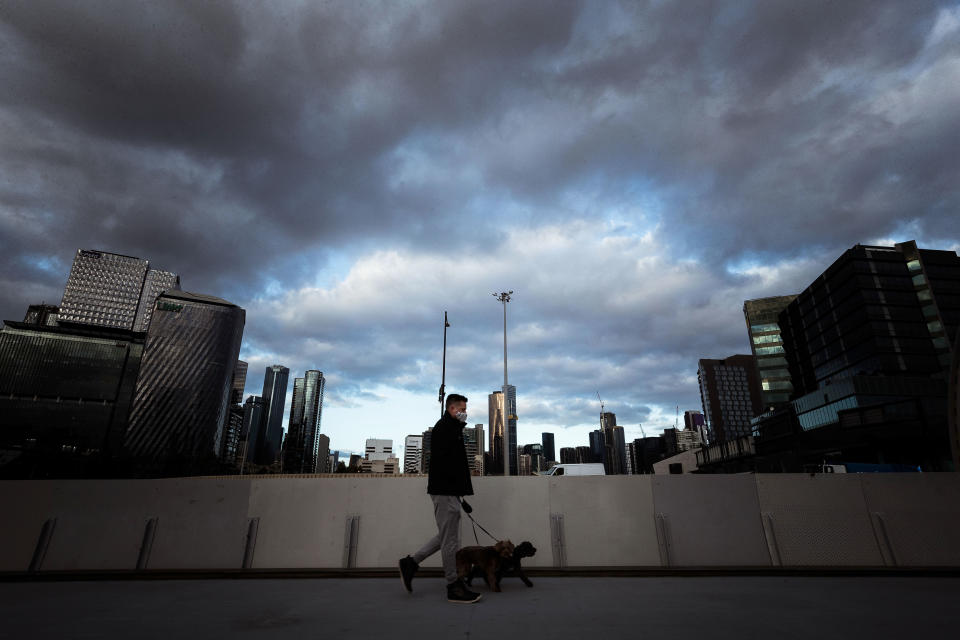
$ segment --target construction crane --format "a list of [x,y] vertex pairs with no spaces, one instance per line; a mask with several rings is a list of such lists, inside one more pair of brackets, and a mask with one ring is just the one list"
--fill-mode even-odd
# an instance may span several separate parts
[[600,406],[601,410],[600,415],[600,431],[604,431],[603,415],[604,411],[604,404],[598,390],[597,393],[598,399],[600,402]]

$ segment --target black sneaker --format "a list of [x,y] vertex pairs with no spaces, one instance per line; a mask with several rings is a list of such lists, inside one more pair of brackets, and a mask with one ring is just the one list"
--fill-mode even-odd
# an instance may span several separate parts
[[468,590],[461,579],[447,585],[448,602],[469,604],[477,602],[482,598],[481,594]]
[[418,569],[418,563],[409,555],[399,560],[399,568],[402,581],[404,586],[407,591],[412,593],[412,587],[411,585],[414,575]]

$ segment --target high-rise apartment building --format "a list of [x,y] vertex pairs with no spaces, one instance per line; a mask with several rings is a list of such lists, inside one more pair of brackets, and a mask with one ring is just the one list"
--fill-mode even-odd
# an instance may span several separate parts
[[777,409],[789,401],[793,390],[780,331],[779,315],[786,306],[795,299],[797,295],[788,295],[744,301],[743,310],[752,352],[754,356],[760,381],[762,402],[764,411]]
[[421,474],[429,474],[430,463],[431,459],[432,429],[431,427],[422,433],[421,437],[422,441],[421,458]]
[[288,368],[278,364],[266,367],[262,396],[263,405],[261,423],[258,429],[258,447],[254,459],[258,464],[269,465],[275,462],[280,454],[283,434],[282,420],[285,406],[289,374]]
[[472,428],[467,426],[463,430],[463,436],[465,445],[468,464],[472,475],[483,475],[484,471],[484,458],[483,454],[484,432],[482,424],[477,424]]
[[404,448],[404,455],[403,474],[420,474],[422,462],[421,455],[423,439],[423,435],[409,435],[405,437]]
[[763,412],[762,395],[755,360],[752,355],[735,355],[722,360],[703,359],[699,360],[698,378],[708,438],[711,444],[732,441],[738,438],[752,433],[751,419]]
[[560,458],[559,462],[562,464],[575,464],[580,462],[578,455],[577,449],[572,447],[564,447],[560,449]]
[[691,429],[686,429],[680,430],[673,428],[666,428],[663,433],[666,455],[672,456],[685,451],[700,448],[702,445],[701,435],[699,431]]
[[162,291],[179,289],[179,277],[174,273],[149,269],[149,261],[134,257],[93,250],[77,250],[60,306],[59,321],[139,331],[147,331],[157,298]]
[[221,436],[231,392],[234,368],[240,348],[245,318],[244,309],[216,297],[180,291],[169,291],[157,298],[155,311],[148,330],[124,447],[129,454],[155,468],[165,468],[195,464],[210,455],[221,455]]
[[544,432],[541,435],[541,440],[543,451],[543,455],[546,461],[550,461],[557,462],[554,440],[554,433]]

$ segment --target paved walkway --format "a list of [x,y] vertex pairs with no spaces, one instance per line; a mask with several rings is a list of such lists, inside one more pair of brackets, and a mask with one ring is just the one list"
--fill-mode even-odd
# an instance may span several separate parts
[[503,593],[485,593],[482,601],[474,605],[447,604],[441,579],[415,579],[413,595],[405,593],[398,578],[173,580],[0,583],[0,638],[94,638],[182,640],[220,638],[402,639],[571,638],[594,640],[613,638],[671,639],[764,638],[818,640],[830,639],[955,638],[960,624],[960,578],[911,577],[539,577],[529,590],[515,579],[505,583]]

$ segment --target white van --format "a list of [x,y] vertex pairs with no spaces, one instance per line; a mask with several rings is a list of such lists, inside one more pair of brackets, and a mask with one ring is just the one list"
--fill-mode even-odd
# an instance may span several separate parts
[[550,476],[559,476],[563,475],[570,476],[578,476],[605,475],[604,467],[602,463],[585,463],[581,464],[560,464],[556,465],[541,475]]

